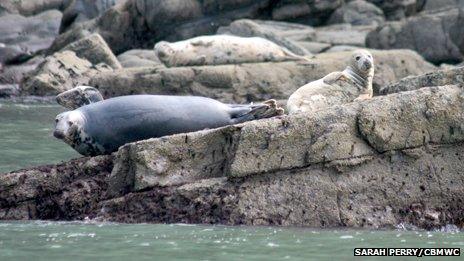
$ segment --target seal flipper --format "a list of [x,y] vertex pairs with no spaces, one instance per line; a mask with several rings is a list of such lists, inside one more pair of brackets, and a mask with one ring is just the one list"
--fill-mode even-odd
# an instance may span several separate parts
[[103,96],[101,94],[96,88],[89,86],[77,86],[77,87],[61,93],[56,96],[57,103],[66,108],[73,110],[83,106],[91,103],[95,103],[103,100]]
[[271,99],[259,104],[253,105],[246,105],[236,106],[232,105],[236,113],[232,115],[232,120],[234,124],[254,120],[268,118],[284,114],[284,108],[278,107],[275,100]]

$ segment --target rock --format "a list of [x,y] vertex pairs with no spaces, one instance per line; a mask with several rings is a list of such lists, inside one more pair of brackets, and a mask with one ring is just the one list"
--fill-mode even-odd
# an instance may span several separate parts
[[[320,227],[322,222],[328,226],[369,227],[394,226],[400,220],[407,220],[426,227],[439,226],[422,221],[423,217],[430,219],[430,211],[425,211],[418,221],[398,209],[408,209],[410,205],[425,198],[433,205],[443,199],[439,183],[436,178],[431,184],[429,179],[435,175],[435,171],[420,166],[435,166],[442,169],[443,180],[449,184],[455,183],[453,168],[463,169],[464,165],[458,160],[464,138],[462,129],[440,141],[426,140],[427,144],[403,142],[423,135],[414,131],[427,122],[419,112],[424,109],[422,103],[410,103],[411,99],[426,99],[436,113],[432,122],[428,126],[437,137],[451,125],[458,124],[463,118],[462,88],[455,86],[446,86],[375,98],[359,104],[350,104],[332,108],[315,115],[299,115],[253,122],[219,129],[144,141],[126,146],[118,152],[118,165],[127,167],[121,172],[113,172],[109,182],[110,191],[115,188],[114,178],[122,174],[126,179],[124,196],[102,202],[103,218],[115,221],[128,220],[129,214],[138,213],[141,222],[153,221],[162,222],[218,222],[228,224],[271,225],[300,225]],[[377,147],[380,143],[364,140],[357,130],[359,125],[362,133],[376,136],[377,129],[365,128],[365,123],[374,119],[399,132],[392,141],[383,140],[389,149],[403,149],[431,144],[455,144],[450,146],[438,147],[431,145],[427,151],[414,159],[401,158],[401,154],[392,150],[392,156],[377,153],[371,146]],[[326,167],[339,159],[345,159],[350,166],[343,176]],[[401,121],[384,106],[412,111],[411,115]],[[445,201],[454,201],[453,195],[462,191],[462,186],[456,184],[446,193]],[[312,202],[324,202],[316,206],[306,206],[318,210],[313,214],[299,210]],[[198,207],[188,213],[179,214],[175,209],[190,209],[191,203]],[[214,149],[208,150],[200,145],[211,137],[216,137],[209,143]],[[217,170],[205,171],[201,164],[223,168],[222,172]],[[210,178],[220,173],[224,176],[243,177],[247,178]],[[138,209],[136,202],[144,202],[148,205]],[[210,213],[207,204],[220,209]],[[357,191],[366,191],[373,194],[358,195]],[[449,209],[459,209],[459,205],[451,204]],[[358,161],[364,156],[371,156],[366,161]],[[145,215],[147,208],[151,214],[149,218]],[[227,155],[233,155],[231,161],[227,161]],[[438,111],[454,112],[449,115]],[[220,165],[210,165],[211,160]],[[127,165],[128,161],[134,163],[132,167]],[[396,141],[399,147],[392,146]],[[220,151],[227,154],[214,154]],[[166,215],[152,214],[162,212]]]
[[1,71],[0,69],[0,84],[19,84],[25,76],[26,75],[32,71],[35,70],[38,65],[44,61],[44,58],[41,56],[34,56],[36,57],[30,59],[23,63],[18,65],[5,65]]
[[17,64],[26,61],[32,57],[32,53],[22,50],[20,46],[16,45],[10,46],[11,45],[7,46],[5,44],[1,44],[3,45],[0,45],[0,63],[5,64]]
[[74,24],[83,22],[97,17],[103,14],[107,10],[113,6],[117,4],[121,4],[128,0],[78,0],[70,0],[70,3],[63,13],[63,17],[60,28],[60,33],[65,31]]
[[153,50],[134,49],[125,52],[117,56],[117,58],[121,64],[123,68],[142,67],[165,67],[158,58]]
[[423,8],[424,11],[438,10],[442,9],[446,9],[452,7],[458,7],[459,3],[460,0],[447,0],[435,1],[427,0],[429,1],[425,1],[425,4]]
[[331,44],[325,43],[314,42],[306,41],[298,41],[297,43],[304,48],[310,52],[314,54],[324,52],[331,47]]
[[18,14],[11,14],[0,16],[0,43],[3,43],[7,49],[0,54],[0,61],[7,63],[14,62],[20,60],[24,60],[30,58],[37,52],[47,49],[51,44],[58,33],[59,24],[62,16],[61,12],[55,10],[51,10],[39,14],[35,16],[25,17]]
[[[91,35],[92,33],[87,29],[82,26],[81,27],[77,26],[76,27],[59,35],[53,42],[46,52],[47,55],[51,55],[61,50],[65,47],[74,42],[78,41]],[[88,25],[90,28],[93,22],[89,22]]]
[[331,24],[344,23],[348,23],[354,25],[377,25],[382,24],[385,20],[385,18],[382,10],[373,4],[370,3],[363,0],[356,0],[348,3],[342,6],[336,10],[330,17],[328,23]]
[[437,86],[450,85],[455,85],[464,84],[464,67],[458,67],[454,68],[448,69],[443,70],[430,72],[422,75],[416,76],[411,76],[401,79],[400,81],[383,86],[380,90],[379,93],[383,95],[405,91],[409,91],[414,90],[425,87]]
[[450,27],[449,31],[450,31],[449,35],[451,36],[451,39],[454,44],[458,47],[462,55],[463,53],[464,55],[464,40],[462,36],[464,33],[464,29],[461,24],[464,24],[464,1],[461,0],[460,8],[458,10],[458,17],[456,23]]
[[171,138],[152,139],[131,144],[121,147],[116,155],[115,166],[109,178],[109,194],[117,196],[124,193],[136,190],[141,190],[158,185],[162,186],[183,184],[200,179],[219,177],[227,173],[233,153],[235,149],[234,144],[237,140],[235,140],[238,128],[234,126],[229,126],[214,130],[208,130],[186,134],[181,134],[175,135]]
[[79,58],[88,60],[93,64],[105,63],[114,69],[119,69],[123,67],[121,65],[110,49],[107,44],[102,37],[98,34],[93,34],[70,44],[62,49],[65,50],[73,51]]
[[366,46],[370,48],[383,49],[403,48],[415,50],[427,60],[437,64],[445,62],[454,63],[462,61],[463,57],[457,42],[453,42],[453,39],[461,37],[455,34],[453,30],[458,23],[458,9],[449,9],[436,13],[428,14],[426,13],[397,22],[391,22],[381,26],[367,36],[366,42]]
[[18,84],[0,84],[0,98],[10,97],[13,96],[17,96],[19,93],[19,88]]
[[[380,7],[384,12],[388,20],[399,20],[404,18],[415,14],[423,9],[424,2],[426,1],[422,0],[366,0]],[[428,3],[431,0],[427,0]]]
[[307,55],[311,54],[309,51],[301,46],[296,42],[289,39],[285,36],[290,31],[296,31],[301,32],[306,30],[315,31],[311,27],[302,25],[282,22],[241,19],[233,22],[227,26],[221,27],[217,30],[217,34],[229,34],[244,37],[259,37],[264,38],[284,47],[298,55]]
[[[298,88],[311,81],[317,80],[331,72],[344,69],[351,54],[349,51],[340,53],[328,53],[316,55],[310,62],[289,62],[207,66],[168,68],[152,68],[126,69],[101,74],[94,76],[89,85],[98,88],[102,93],[104,97],[110,97],[133,94],[140,94],[144,93],[153,94],[188,95],[195,95],[211,97],[226,102],[242,103],[266,100],[271,98],[278,99],[286,99]],[[434,66],[424,61],[417,53],[407,50],[373,51],[376,67],[376,73],[374,77],[374,88],[377,92],[380,87],[410,75],[416,75],[435,70]]]
[[271,16],[273,20],[283,20],[308,24],[313,25],[320,25],[324,23],[331,13],[343,4],[343,1],[339,0],[315,1],[300,1],[284,0],[280,0],[274,5]]
[[21,84],[21,93],[24,94],[45,96],[43,95],[55,95],[61,92],[71,89],[77,85],[87,85],[91,77],[103,72],[112,70],[108,65],[104,64],[93,65],[88,61],[77,57],[75,53],[71,51],[64,51],[56,53],[52,56],[47,57],[36,69],[24,78]]
[[69,220],[79,217],[83,219],[88,215],[96,211],[97,202],[106,199],[105,195],[107,187],[105,180],[112,168],[112,156],[100,156],[92,158],[83,158],[71,161],[65,164],[43,166],[11,173],[0,176],[0,219],[65,219]]
[[[403,223],[431,229],[450,224],[462,226],[464,185],[461,174],[464,170],[463,148],[464,134],[464,103],[462,87],[452,85],[423,89],[378,97],[360,102],[336,106],[311,115],[294,115],[250,122],[233,126],[142,141],[124,146],[114,155],[80,159],[61,164],[37,167],[0,175],[0,219],[40,219],[75,220],[87,217],[100,221],[173,223],[194,223],[240,225],[273,225],[290,226],[368,228],[391,228]],[[429,139],[423,139],[425,129],[430,130]],[[384,135],[390,128],[395,135]]]
[[[257,1],[247,0],[233,0],[221,1],[221,3],[211,2],[202,2],[195,0],[182,1],[162,0],[151,1],[147,0],[128,0],[127,2],[113,7],[109,9],[95,21],[95,26],[85,27],[101,34],[116,54],[135,48],[152,48],[155,43],[161,40],[171,41],[171,42],[190,38],[200,35],[213,34],[219,26],[229,24],[234,20],[242,18],[256,17],[260,10],[268,5],[269,0],[261,0]],[[123,34],[119,33],[122,31],[126,32]]]
[[420,89],[414,92],[407,92],[400,94],[389,95],[389,103],[384,102],[380,99],[375,99],[367,105],[363,107],[358,120],[359,124],[359,130],[368,141],[370,145],[380,152],[399,149],[420,147],[427,144],[452,143],[462,140],[464,136],[462,119],[464,115],[462,111],[464,99],[462,88],[455,85],[451,85],[446,87],[433,87]]
[[25,16],[30,16],[34,15],[50,10],[54,9],[62,11],[70,4],[71,0],[33,0],[35,1],[27,0],[15,0],[13,1],[9,0],[5,0],[0,2],[0,9],[6,9],[7,13],[14,14],[19,14]]
[[321,27],[316,28],[316,34],[312,40],[317,42],[326,43],[333,45],[347,45],[358,46],[362,47],[366,46],[366,38],[369,33],[375,29],[375,26],[370,25],[366,26],[353,26],[349,24],[336,24],[338,25],[333,25]]
[[336,45],[324,51],[328,53],[333,52],[344,52],[353,51],[359,48],[359,47],[347,45]]

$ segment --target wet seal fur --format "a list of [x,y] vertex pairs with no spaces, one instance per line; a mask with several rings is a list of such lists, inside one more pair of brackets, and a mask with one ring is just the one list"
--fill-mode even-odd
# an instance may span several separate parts
[[209,65],[232,64],[254,62],[272,62],[294,60],[307,60],[305,57],[294,54],[293,52],[266,39],[258,37],[241,37],[229,35],[212,35],[210,36],[201,36],[186,40],[172,43],[164,41],[159,42],[155,45],[154,50],[159,59],[168,67]]
[[71,109],[76,109],[82,106],[93,103],[104,100],[101,94],[96,88],[89,86],[77,86],[77,87],[61,93],[56,96],[57,103],[66,108]]
[[301,87],[290,96],[287,102],[287,110],[292,114],[302,112],[312,112],[335,105],[342,104],[365,99],[370,99],[373,95],[372,82],[374,74],[374,61],[372,55],[369,51],[361,49],[353,52],[349,64],[343,72],[333,72],[318,80],[309,83]]
[[275,100],[271,100],[255,105],[243,105],[225,104],[210,98],[191,96],[136,95],[113,98],[93,103],[59,114],[56,118],[54,133],[55,138],[61,139],[81,154],[87,156],[92,156],[111,153],[117,151],[119,147],[127,143],[174,134],[190,132],[211,128],[215,128],[257,119],[267,118],[283,114],[283,109],[276,106]]

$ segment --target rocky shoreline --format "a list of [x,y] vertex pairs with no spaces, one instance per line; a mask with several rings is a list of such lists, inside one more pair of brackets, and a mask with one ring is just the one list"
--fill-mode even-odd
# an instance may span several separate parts
[[[464,172],[464,70],[462,66],[464,47],[462,43],[463,5],[457,0],[436,7],[432,1],[349,1],[245,1],[226,0],[219,3],[192,0],[170,5],[165,1],[131,0],[105,1],[67,0],[44,0],[27,6],[27,1],[7,1],[0,3],[0,32],[5,32],[0,38],[0,97],[18,100],[42,100],[78,85],[95,86],[106,98],[134,94],[201,95],[232,103],[257,102],[273,98],[284,104],[289,95],[302,85],[344,68],[350,51],[357,48],[370,48],[375,59],[374,99],[336,106],[307,115],[288,115],[209,130],[170,136],[127,144],[111,155],[81,158],[55,165],[41,166],[0,174],[0,220],[50,219],[55,220],[80,220],[88,218],[102,221],[247,225],[377,228],[394,227],[404,222],[427,230],[450,224],[463,228]],[[287,61],[177,67],[166,67],[153,52],[153,45],[160,40],[176,41],[207,33],[230,34],[246,37],[256,36],[265,38],[306,57],[308,61]]]
[[462,162],[464,134],[462,124],[464,112],[464,92],[461,85],[448,85],[377,97],[371,100],[335,107],[310,116],[285,116],[216,129],[147,140],[125,145],[114,155],[79,159],[53,166],[44,166],[0,175],[0,219],[46,219],[69,220],[88,218],[124,222],[170,222],[261,225],[291,225],[321,227],[391,227],[403,222],[428,229],[448,224],[463,225],[461,204],[464,186],[461,173],[464,169]]

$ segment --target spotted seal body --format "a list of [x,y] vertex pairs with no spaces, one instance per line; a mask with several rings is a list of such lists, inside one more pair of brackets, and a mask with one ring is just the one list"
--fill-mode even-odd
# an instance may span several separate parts
[[214,128],[256,119],[271,117],[282,114],[283,110],[277,107],[274,100],[270,100],[264,103],[255,105],[228,105],[212,99],[203,97],[187,96],[136,95],[113,98],[86,105],[70,111],[57,115],[54,133],[55,137],[61,139],[83,155],[91,155],[109,154],[115,151],[121,146],[127,143],[145,139],[180,133],[190,132],[210,128]]
[[168,67],[185,66],[209,65],[230,64],[253,62],[283,61],[288,60],[307,60],[302,56],[298,56],[287,49],[276,44],[266,39],[258,37],[241,37],[229,35],[212,35],[210,36],[201,36],[186,40],[172,43],[162,41],[156,44],[154,48],[156,54],[161,61]]
[[343,72],[333,72],[321,79],[309,83],[301,87],[290,96],[287,102],[287,110],[292,114],[302,112],[313,112],[330,106],[352,102],[356,100],[368,99],[373,97],[372,81],[374,74],[374,61],[371,53],[366,50],[355,50],[352,55],[349,64]]

